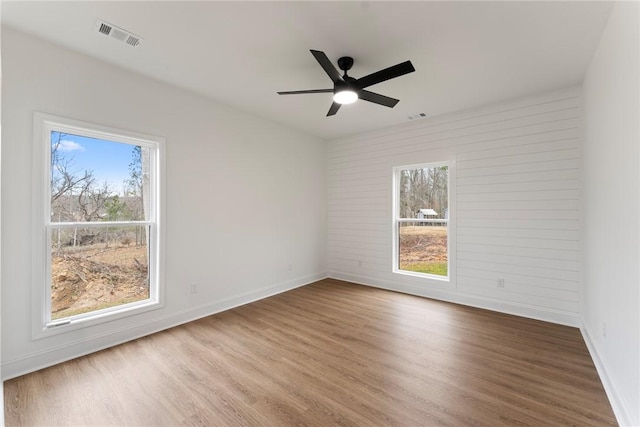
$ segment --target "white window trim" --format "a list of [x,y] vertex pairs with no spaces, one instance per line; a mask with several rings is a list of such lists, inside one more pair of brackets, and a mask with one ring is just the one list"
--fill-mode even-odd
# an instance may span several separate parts
[[[165,295],[164,250],[165,174],[165,138],[80,121],[35,111],[33,130],[32,213],[32,276],[31,280],[32,320],[32,339],[38,339],[72,331],[108,322],[164,307]],[[151,203],[150,221],[132,221],[125,224],[119,221],[117,225],[152,224],[150,228],[155,237],[156,244],[150,251],[150,298],[143,301],[134,302],[58,320],[48,321],[50,309],[50,290],[47,284],[47,278],[50,268],[49,243],[50,235],[46,226],[51,218],[47,218],[50,184],[50,177],[44,172],[50,170],[50,149],[47,149],[51,130],[61,131],[101,139],[153,148],[154,158],[151,162],[151,174],[157,177],[152,183],[152,192],[155,203]],[[102,222],[95,226],[107,226],[112,223]]]
[[[455,156],[451,158],[422,163],[397,166],[393,168],[392,183],[392,216],[391,220],[392,234],[392,264],[391,269],[393,273],[418,279],[421,283],[425,283],[430,285],[450,287],[456,287],[456,239],[456,161]],[[437,167],[440,166],[448,166],[448,206],[449,212],[447,237],[448,277],[431,274],[407,271],[398,269],[399,249],[398,222],[403,220],[399,215],[400,175],[400,171],[410,169],[418,169],[428,167]],[[414,219],[410,220],[414,222],[419,222],[420,220]]]

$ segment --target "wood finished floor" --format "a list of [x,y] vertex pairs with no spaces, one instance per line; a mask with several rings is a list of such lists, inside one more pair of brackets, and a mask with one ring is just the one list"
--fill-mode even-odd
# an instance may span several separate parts
[[589,426],[616,425],[615,418],[580,333],[577,329],[326,279],[326,280],[5,382],[5,409],[7,426],[35,425],[260,426],[345,426],[526,425],[543,426],[568,425]]

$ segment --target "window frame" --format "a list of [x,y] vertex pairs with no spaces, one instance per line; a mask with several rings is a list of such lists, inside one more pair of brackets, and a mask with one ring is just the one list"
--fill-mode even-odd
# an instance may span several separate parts
[[[164,306],[164,199],[164,159],[165,139],[161,137],[95,124],[39,112],[34,112],[33,152],[32,219],[33,224],[32,239],[33,254],[32,259],[32,338],[37,339],[104,323],[158,309]],[[108,221],[91,223],[81,222],[70,222],[62,223],[51,221],[50,181],[51,165],[51,131],[61,132],[132,145],[138,145],[150,149],[149,175],[150,189],[149,216],[143,221]],[[133,302],[58,319],[51,321],[51,246],[52,230],[62,227],[73,227],[79,225],[91,227],[126,226],[135,225],[148,226],[149,299]]]
[[[455,208],[456,166],[455,157],[440,160],[421,163],[397,166],[393,167],[392,190],[392,219],[391,223],[392,231],[392,273],[411,277],[432,285],[449,286],[456,287],[456,258],[452,255],[456,253],[455,245],[456,239],[456,221]],[[399,254],[400,250],[399,231],[399,223],[404,222],[434,222],[428,219],[406,218],[400,218],[400,177],[401,171],[406,170],[427,168],[448,166],[448,181],[447,185],[448,195],[447,245],[447,276],[403,270],[399,268]]]

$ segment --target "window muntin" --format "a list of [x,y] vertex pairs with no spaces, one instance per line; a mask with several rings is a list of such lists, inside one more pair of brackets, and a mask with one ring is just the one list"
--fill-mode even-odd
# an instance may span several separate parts
[[43,172],[43,186],[36,192],[44,196],[35,204],[41,206],[40,226],[36,225],[40,238],[36,237],[35,250],[45,258],[34,263],[34,302],[40,320],[34,318],[34,337],[45,336],[57,329],[72,329],[82,324],[93,324],[161,306],[160,265],[160,193],[161,186],[160,165],[163,139],[36,113],[36,147]]
[[431,164],[415,165],[395,168],[395,189],[394,254],[394,272],[448,280],[450,275],[449,245],[449,163],[433,163]]

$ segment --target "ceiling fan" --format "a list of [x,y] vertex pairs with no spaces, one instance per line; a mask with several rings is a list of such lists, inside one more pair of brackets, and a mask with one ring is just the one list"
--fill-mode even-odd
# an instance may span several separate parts
[[333,102],[326,116],[331,116],[336,114],[342,104],[350,104],[360,99],[392,108],[399,102],[399,100],[365,90],[369,86],[407,74],[415,71],[415,69],[410,61],[406,61],[357,79],[347,75],[348,70],[352,68],[354,61],[352,57],[342,57],[338,59],[338,67],[345,72],[341,77],[339,72],[333,65],[324,52],[315,50],[310,50],[313,55],[327,74],[332,80],[334,85],[333,89],[323,89],[292,91],[286,91],[276,92],[280,95],[305,94],[316,93],[333,93]]

